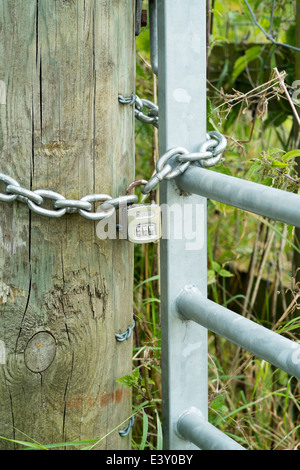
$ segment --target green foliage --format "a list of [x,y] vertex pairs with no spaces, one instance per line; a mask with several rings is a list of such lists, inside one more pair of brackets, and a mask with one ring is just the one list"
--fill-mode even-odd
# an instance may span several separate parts
[[251,62],[259,57],[260,57],[261,51],[261,46],[254,46],[248,49],[247,49],[244,55],[240,57],[235,61],[231,78],[233,82],[237,79],[237,78],[245,69]]
[[138,369],[137,369],[130,375],[126,375],[118,379],[116,381],[122,385],[129,387],[134,387],[138,388],[139,386],[140,374]]

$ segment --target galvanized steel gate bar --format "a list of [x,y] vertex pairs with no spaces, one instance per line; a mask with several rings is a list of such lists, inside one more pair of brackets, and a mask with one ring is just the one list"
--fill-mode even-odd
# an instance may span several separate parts
[[300,345],[282,336],[277,333],[254,322],[214,302],[203,297],[197,288],[191,286],[184,288],[178,297],[177,302],[178,311],[186,318],[200,324],[210,330],[236,344],[280,369],[300,379]]
[[300,196],[297,194],[281,190],[238,178],[212,171],[208,171],[199,167],[194,166],[189,168],[178,181],[179,187],[187,191],[248,211],[288,224],[300,227]]
[[[204,449],[214,450],[244,450],[241,446],[207,422],[208,399],[207,368],[207,328],[300,379],[300,345],[287,339],[207,299],[206,197],[292,225],[300,227],[300,196],[214,172],[191,165],[176,181],[163,181],[160,186],[160,202],[171,209],[173,205],[181,211],[180,227],[173,228],[161,242],[162,366],[163,414],[164,448],[171,450]],[[164,154],[167,150],[177,146],[183,146],[191,152],[197,151],[200,143],[206,138],[206,0],[200,0],[163,0],[158,0],[158,62],[159,90],[159,154]],[[201,219],[197,227],[198,235],[191,245],[194,229],[189,220],[192,212],[185,209],[189,206],[201,208]],[[152,7],[157,0],[150,0]]]

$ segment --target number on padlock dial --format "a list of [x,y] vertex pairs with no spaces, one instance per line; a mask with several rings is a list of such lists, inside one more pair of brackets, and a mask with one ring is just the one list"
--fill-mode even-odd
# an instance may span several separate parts
[[127,212],[128,234],[128,239],[130,242],[140,244],[154,242],[161,238],[161,213],[159,205],[152,203],[154,204],[146,204],[134,205],[129,207]]

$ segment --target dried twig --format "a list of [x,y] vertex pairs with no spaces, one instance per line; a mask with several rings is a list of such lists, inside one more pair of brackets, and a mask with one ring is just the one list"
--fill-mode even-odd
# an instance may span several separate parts
[[300,293],[297,293],[289,305],[286,310],[279,319],[273,327],[274,328],[272,328],[275,332],[277,328],[282,322],[297,306],[297,301],[300,296]]
[[[248,100],[258,99],[259,100],[262,95],[266,96],[270,94],[271,97],[278,96],[278,92],[281,91],[276,89],[276,85],[280,85],[282,81],[286,76],[286,72],[284,71],[275,77],[273,72],[269,81],[254,88],[245,93],[243,93],[237,90],[233,89],[234,94],[230,94],[224,93],[223,89],[219,90],[212,85],[211,85],[219,95],[219,96],[225,101],[215,108],[215,111],[224,106],[232,107],[238,104],[243,101],[248,102]],[[253,101],[250,102],[253,103]]]
[[279,79],[280,85],[282,88],[287,98],[292,109],[294,115],[298,123],[299,127],[299,132],[300,130],[300,119],[290,95],[285,84],[284,80],[276,67],[273,70]]

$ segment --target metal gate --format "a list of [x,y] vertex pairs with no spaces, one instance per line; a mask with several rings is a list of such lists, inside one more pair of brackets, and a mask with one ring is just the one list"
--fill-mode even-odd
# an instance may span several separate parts
[[[206,203],[209,198],[289,224],[300,227],[300,196],[222,174],[191,164],[188,169],[174,181],[162,181],[160,188],[160,203],[168,208],[175,207],[181,209],[181,227],[168,233],[161,241],[162,371],[164,447],[171,450],[198,449],[244,449],[239,444],[208,423],[208,369],[207,332],[210,330],[296,377],[300,378],[300,346],[295,342],[289,340],[207,299],[207,284]],[[151,27],[152,39],[158,34],[158,48],[153,40],[151,49],[155,56],[152,61],[158,74],[159,122],[159,149],[160,155],[177,146],[185,147],[190,152],[197,152],[200,143],[206,140],[206,0],[149,0],[152,19]],[[190,211],[197,210],[197,237],[191,223],[195,216]],[[183,236],[177,235],[179,228]],[[154,7],[157,2],[157,14]]]

